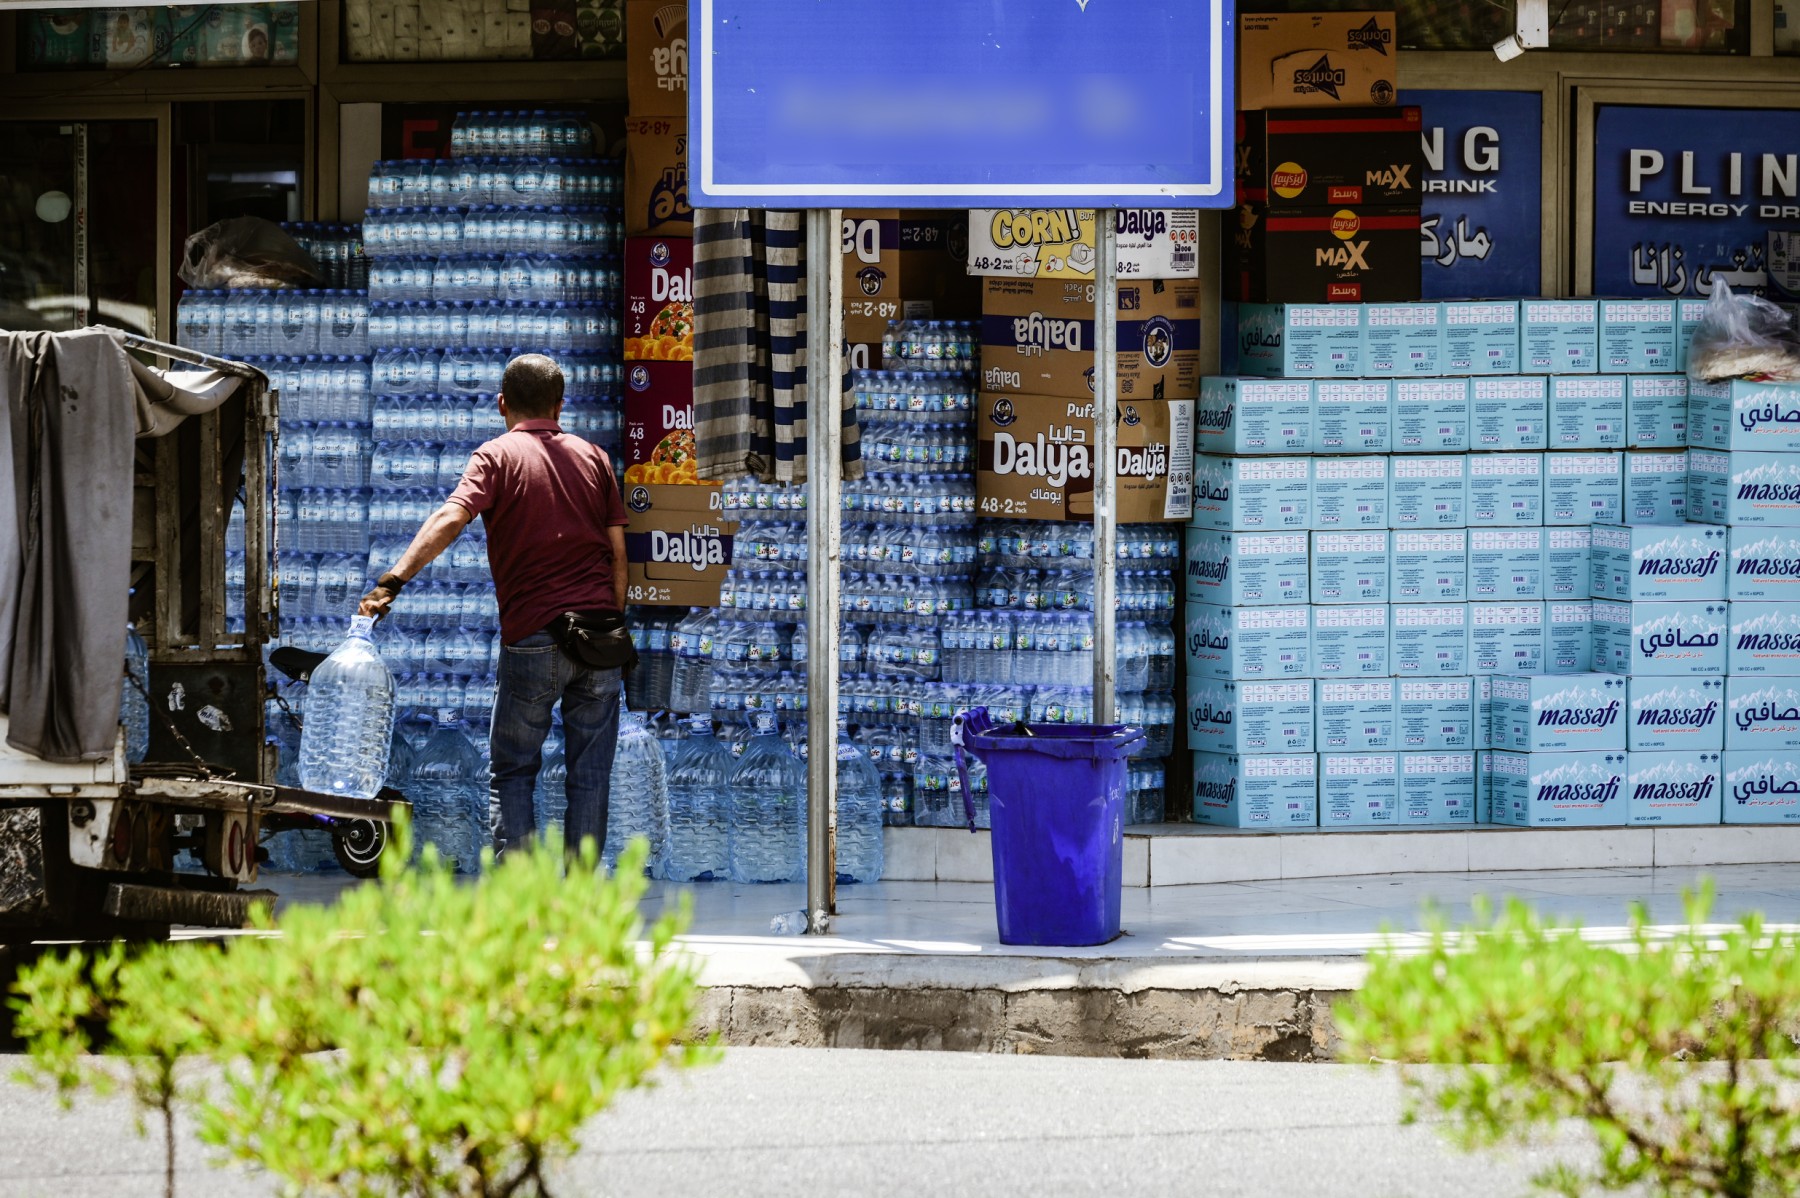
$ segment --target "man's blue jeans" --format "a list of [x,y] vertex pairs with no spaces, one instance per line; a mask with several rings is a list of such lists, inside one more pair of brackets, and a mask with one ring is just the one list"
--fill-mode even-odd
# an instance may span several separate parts
[[589,670],[567,659],[547,632],[538,632],[502,649],[490,737],[491,793],[500,811],[496,849],[524,844],[536,833],[533,797],[554,705],[562,703],[567,805],[564,840],[573,849],[591,837],[600,851],[605,843],[611,773],[617,739],[621,683],[620,670]]

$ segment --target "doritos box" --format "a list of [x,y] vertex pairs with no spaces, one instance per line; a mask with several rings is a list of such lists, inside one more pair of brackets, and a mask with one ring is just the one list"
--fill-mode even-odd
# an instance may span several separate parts
[[1239,107],[1247,110],[1289,107],[1391,106],[1396,100],[1396,34],[1395,14],[1391,10],[1360,12],[1241,13],[1238,18],[1239,69],[1238,74]]
[[700,486],[626,485],[625,494],[627,513],[628,603],[681,606],[716,606],[731,560],[737,523],[723,518],[723,490],[717,483]]
[[634,117],[626,119],[625,208],[625,231],[627,235],[691,236],[693,216],[688,200],[687,173],[687,122],[685,117],[664,116]]

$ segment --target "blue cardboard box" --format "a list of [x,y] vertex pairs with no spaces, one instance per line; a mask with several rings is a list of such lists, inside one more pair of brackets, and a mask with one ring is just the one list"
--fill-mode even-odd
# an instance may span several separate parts
[[1469,384],[1470,400],[1471,448],[1480,451],[1542,450],[1548,447],[1548,386],[1544,377],[1524,376],[1499,377],[1474,377]]
[[1783,752],[1800,752],[1800,678],[1777,676],[1750,676],[1725,679],[1725,702],[1723,744],[1726,751]]
[[1520,368],[1520,340],[1519,303],[1515,300],[1477,300],[1473,301],[1446,301],[1443,305],[1445,373],[1461,375],[1506,375],[1518,373]]
[[1731,392],[1729,383],[1717,383],[1690,379],[1688,384],[1687,443],[1689,448],[1711,448],[1724,451],[1730,448],[1732,439]]
[[1553,452],[1545,454],[1545,520],[1547,524],[1564,526],[1616,522],[1620,519],[1623,499],[1623,454],[1616,452]]
[[1619,375],[1576,375],[1550,377],[1548,398],[1549,446],[1555,449],[1594,449],[1623,448],[1626,444],[1626,379]]
[[1387,604],[1315,605],[1312,609],[1312,673],[1320,679],[1383,677],[1389,676],[1388,656],[1390,633],[1390,610]]
[[1689,382],[1689,445],[1724,451],[1742,451],[1788,453],[1800,452],[1800,383],[1735,380],[1716,382],[1694,380]]
[[1538,526],[1544,524],[1544,455],[1540,453],[1498,453],[1473,455],[1468,458],[1468,526]]
[[1317,757],[1316,753],[1245,755],[1198,752],[1193,754],[1193,820],[1208,825],[1279,830],[1317,827]]
[[1592,529],[1588,526],[1562,526],[1546,528],[1545,577],[1546,597],[1553,600],[1574,601],[1588,599],[1591,591],[1591,553]]
[[1397,714],[1395,684],[1391,677],[1353,681],[1319,681],[1315,744],[1320,752],[1360,752],[1393,750],[1396,746],[1396,726]]
[[1727,539],[1725,530],[1709,525],[1630,525],[1596,524],[1592,530],[1591,585],[1594,596],[1624,602],[1726,599],[1725,554]]
[[1311,607],[1299,606],[1233,608],[1191,602],[1186,605],[1187,623],[1186,650],[1189,676],[1239,680],[1286,679],[1310,678],[1313,674],[1310,639]]
[[1389,599],[1395,603],[1429,603],[1462,602],[1467,600],[1467,529],[1456,528],[1425,531],[1393,531]]
[[1692,676],[1675,678],[1636,677],[1628,680],[1629,725],[1627,731],[1627,748],[1630,753],[1665,751],[1718,751],[1727,747],[1726,679],[1718,677]]
[[1631,676],[1720,675],[1727,673],[1727,603],[1693,601],[1622,603],[1609,600],[1593,601],[1594,667],[1597,671]]
[[1387,456],[1373,457],[1320,457],[1312,460],[1312,527],[1319,530],[1384,529],[1388,527],[1389,480]]
[[1545,673],[1555,675],[1577,674],[1592,671],[1593,650],[1592,602],[1586,600],[1552,601],[1546,603],[1546,644]]
[[1321,829],[1390,826],[1399,824],[1399,754],[1389,753],[1320,753],[1319,816]]
[[1492,685],[1493,675],[1475,675],[1476,709],[1472,731],[1476,738],[1477,749],[1491,747],[1493,742],[1492,733]]
[[1624,826],[1628,817],[1625,784],[1628,767],[1627,754],[1620,752],[1566,752],[1520,753],[1497,749],[1493,753],[1490,779],[1492,821],[1496,824],[1519,826]]
[[1393,453],[1464,453],[1470,449],[1469,381],[1464,378],[1437,378],[1433,379],[1402,379],[1394,382]]
[[1310,603],[1308,541],[1307,532],[1239,533],[1190,528],[1187,535],[1185,600],[1232,606],[1270,606]]
[[1626,679],[1610,674],[1580,673],[1576,674],[1496,677],[1493,684],[1494,747],[1528,753],[1556,751],[1626,751]]
[[1649,374],[1674,370],[1677,353],[1677,311],[1674,299],[1627,298],[1600,300],[1600,369],[1602,373],[1627,374]]
[[1726,672],[1733,676],[1800,676],[1800,605],[1779,601],[1741,601],[1729,604],[1729,644]]
[[1685,371],[1688,365],[1688,351],[1694,331],[1704,318],[1710,303],[1709,298],[1677,299],[1676,360],[1674,370]]
[[1313,441],[1312,383],[1302,380],[1220,377],[1203,377],[1195,424],[1195,451],[1212,454],[1285,454],[1309,452]]
[[1623,522],[1658,524],[1680,524],[1686,519],[1688,507],[1688,456],[1685,450],[1659,451],[1628,451],[1625,455],[1625,495],[1623,507]]
[[1444,332],[1441,305],[1432,301],[1398,303],[1364,303],[1364,373],[1377,378],[1428,377],[1443,374]]
[[1631,753],[1628,765],[1628,823],[1632,825],[1716,825],[1722,820],[1722,755],[1719,751]]
[[1463,528],[1468,524],[1468,472],[1471,459],[1465,455],[1447,456],[1418,456],[1396,455],[1390,459],[1389,474],[1390,497],[1389,512],[1391,525],[1397,529]]
[[1422,605],[1398,604],[1391,607],[1390,667],[1396,676],[1406,678],[1462,676],[1469,672],[1469,605],[1462,603]]
[[1728,530],[1730,572],[1727,587],[1727,598],[1734,602],[1742,600],[1800,600],[1800,529],[1752,527]]
[[1187,682],[1188,746],[1191,750],[1238,754],[1251,753],[1305,753],[1314,751],[1314,683],[1310,680],[1268,681],[1237,681],[1189,676]]
[[1474,730],[1475,714],[1475,679],[1471,677],[1418,679],[1402,678],[1398,680],[1397,723],[1398,747],[1407,751],[1432,752],[1473,748],[1477,742]]
[[1491,809],[1492,803],[1492,770],[1494,751],[1490,749],[1477,749],[1475,754],[1476,762],[1476,821],[1478,825],[1492,823]]
[[1552,375],[1596,373],[1599,365],[1598,307],[1595,300],[1530,299],[1521,301],[1521,368],[1524,373]]
[[1544,673],[1549,646],[1546,605],[1541,601],[1505,603],[1470,603],[1470,641],[1473,672],[1478,675],[1527,675]]
[[1724,824],[1783,824],[1800,823],[1800,753],[1761,750],[1757,751],[1727,751],[1723,756],[1724,777],[1723,820]]
[[1544,599],[1545,529],[1541,527],[1519,528],[1484,528],[1469,529],[1469,590],[1471,601],[1481,602]]
[[1476,812],[1476,792],[1475,755],[1473,751],[1402,754],[1400,758],[1401,820],[1402,825],[1420,827],[1474,825]]
[[1627,444],[1633,448],[1679,448],[1687,446],[1688,406],[1688,380],[1685,375],[1634,375],[1629,377],[1627,385],[1626,414]]
[[1312,598],[1318,603],[1386,603],[1389,598],[1389,532],[1384,529],[1352,532],[1312,532]]
[[1688,519],[1734,526],[1800,527],[1800,454],[1689,449]]
[[1202,455],[1194,457],[1194,499],[1192,523],[1195,527],[1220,531],[1303,531],[1311,528],[1312,460],[1306,457],[1249,458]]
[[1275,378],[1355,378],[1363,375],[1364,330],[1362,308],[1357,304],[1243,304],[1237,305],[1238,367],[1242,373]]
[[1324,453],[1389,453],[1392,447],[1393,409],[1393,383],[1383,379],[1335,380],[1320,380],[1313,384],[1314,421],[1313,451]]

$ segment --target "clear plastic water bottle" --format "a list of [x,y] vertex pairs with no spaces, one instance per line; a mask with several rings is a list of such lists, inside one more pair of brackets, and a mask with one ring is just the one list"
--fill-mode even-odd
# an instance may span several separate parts
[[783,882],[803,879],[806,793],[806,770],[780,737],[775,713],[760,709],[751,715],[751,741],[731,776],[729,787],[731,807],[731,880],[742,883]]
[[650,856],[645,868],[655,877],[666,850],[668,834],[669,797],[666,768],[660,745],[640,712],[622,711],[612,772],[604,860],[608,870],[614,869],[619,855],[632,839],[640,836],[649,842]]
[[688,738],[680,741],[668,774],[668,839],[660,876],[669,881],[690,882],[725,880],[731,868],[731,814],[728,783],[736,764],[728,747],[714,736],[711,714],[698,714],[691,718]]
[[438,710],[435,728],[417,752],[407,793],[413,804],[415,830],[421,844],[430,843],[463,874],[479,871],[482,832],[488,809],[488,771],[457,709]]
[[125,675],[122,685],[120,722],[125,728],[127,762],[134,764],[141,763],[147,758],[150,735],[150,709],[147,695],[149,660],[147,645],[137,633],[134,625],[128,623],[125,653]]
[[562,830],[566,809],[566,782],[567,772],[564,742],[561,730],[553,727],[544,744],[541,765],[533,796],[535,823],[540,836],[552,830]]
[[314,671],[307,690],[305,725],[301,742],[299,768],[302,787],[321,793],[373,798],[386,776],[395,705],[395,682],[372,642],[374,619],[355,615],[344,642]]
[[847,720],[840,715],[838,722],[836,775],[837,785],[837,878],[840,883],[874,882],[880,879],[883,868],[883,845],[882,834],[884,802],[881,777],[870,759],[849,735]]

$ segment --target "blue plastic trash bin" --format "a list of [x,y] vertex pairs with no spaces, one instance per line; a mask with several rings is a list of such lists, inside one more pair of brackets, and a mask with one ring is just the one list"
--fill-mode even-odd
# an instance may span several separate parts
[[1145,741],[1143,730],[1119,725],[1023,724],[996,725],[984,706],[958,716],[952,731],[969,828],[975,828],[963,750],[976,754],[987,766],[997,921],[1000,941],[1008,945],[1087,946],[1107,943],[1119,936],[1122,883],[1122,837],[1127,781],[1127,757]]

